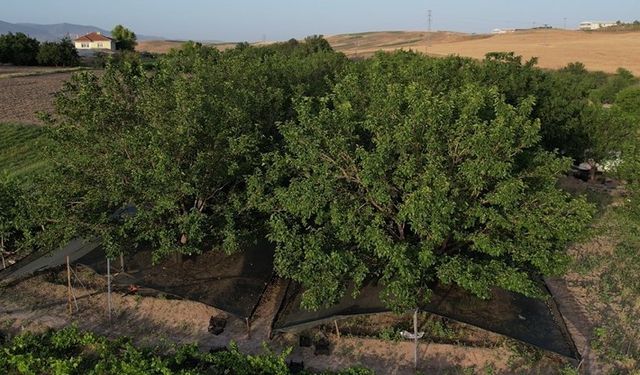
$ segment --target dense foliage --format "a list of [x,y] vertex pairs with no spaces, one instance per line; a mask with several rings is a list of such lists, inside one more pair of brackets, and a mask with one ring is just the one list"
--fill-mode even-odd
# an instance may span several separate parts
[[116,25],[111,32],[111,36],[116,42],[116,48],[119,50],[130,51],[134,51],[137,44],[137,37],[135,33],[127,28],[121,25]]
[[[26,333],[16,337],[0,347],[0,373],[7,374],[131,374],[160,374],[164,375],[173,374],[195,375],[199,374],[274,375],[285,375],[290,374],[286,359],[288,351],[278,354],[265,349],[265,354],[255,356],[242,354],[233,342],[227,350],[214,353],[202,353],[196,345],[191,345],[168,348],[136,348],[127,337],[112,341],[92,333],[81,332],[72,327],[56,331],[51,331],[41,334]],[[345,375],[361,375],[372,374],[371,371],[355,368],[339,372]]]
[[[285,141],[284,149],[269,156],[264,171],[251,179],[259,204],[270,213],[271,238],[277,243],[276,264],[279,273],[306,286],[305,303],[310,307],[336,302],[353,283],[358,288],[369,279],[380,280],[386,287],[383,293],[389,305],[405,310],[428,299],[433,282],[455,283],[485,298],[495,285],[527,295],[537,295],[536,277],[560,273],[566,264],[565,245],[589,222],[591,209],[583,200],[572,198],[555,187],[557,176],[569,169],[569,162],[539,148],[539,121],[531,117],[533,97],[519,98],[517,106],[508,105],[498,88],[481,85],[466,79],[464,60],[426,60],[416,55],[379,55],[343,77],[326,97],[297,100],[297,118],[279,126]],[[415,71],[398,71],[397,66],[415,67]],[[463,63],[453,71],[452,64]]]
[[[276,122],[289,119],[294,114],[289,105],[294,95],[314,95],[328,87],[324,79],[338,70],[346,60],[340,55],[322,52],[312,53],[301,52],[296,56],[258,49],[234,50],[224,53],[194,43],[160,61],[156,71],[148,75],[134,60],[109,65],[101,79],[89,72],[75,76],[57,98],[57,113],[49,128],[55,144],[52,148],[57,165],[47,196],[58,202],[74,202],[66,206],[63,217],[52,221],[49,232],[69,236],[100,236],[110,251],[117,252],[135,243],[152,245],[158,257],[177,252],[190,254],[220,246],[230,252],[238,249],[242,240],[252,235],[259,217],[246,204],[245,178],[262,162],[262,154],[279,145]],[[138,212],[120,222],[110,214],[128,206],[135,206]]]
[[45,42],[40,45],[39,51],[37,57],[37,61],[39,65],[48,66],[61,66],[65,67],[76,66],[80,65],[80,59],[77,51],[73,43],[70,38],[66,37],[57,42]]
[[9,33],[0,36],[0,63],[9,63],[18,66],[32,66],[36,65],[47,66],[78,66],[80,62],[77,52],[71,40],[67,37],[55,42],[47,42],[41,43],[34,39],[22,33]]
[[637,134],[637,120],[625,109],[637,102],[636,80],[624,70],[613,76],[587,72],[577,63],[557,72],[544,71],[510,53],[495,53],[480,61],[458,57],[430,58],[412,52],[382,53],[364,61],[349,61],[317,36],[259,48],[244,44],[224,52],[192,42],[160,59],[148,72],[136,58],[110,62],[100,77],[88,71],[75,76],[57,97],[55,114],[48,118],[53,168],[28,190],[34,230],[25,237],[46,249],[74,237],[100,236],[111,255],[150,246],[157,259],[173,254],[192,254],[215,248],[239,252],[245,242],[266,234],[277,246],[275,266],[280,275],[300,282],[306,287],[305,304],[313,308],[336,301],[349,288],[371,280],[383,283],[386,303],[399,309],[414,307],[427,299],[434,282],[455,283],[485,298],[493,286],[536,296],[539,277],[561,273],[568,262],[564,247],[588,225],[593,209],[581,198],[573,198],[556,188],[557,177],[585,158],[625,157],[636,146],[621,141]]
[[0,35],[0,63],[10,63],[16,65],[36,65],[39,48],[39,42],[35,39],[30,37],[23,33],[7,33],[9,34]]

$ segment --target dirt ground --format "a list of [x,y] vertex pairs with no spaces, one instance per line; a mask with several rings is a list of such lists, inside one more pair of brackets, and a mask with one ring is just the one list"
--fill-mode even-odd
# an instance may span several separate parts
[[36,76],[4,78],[0,78],[0,122],[11,122],[33,124],[39,124],[40,120],[37,117],[36,113],[40,111],[49,111],[53,110],[53,95],[63,87],[63,83],[71,77],[72,73],[56,73]]
[[[77,299],[77,309],[69,316],[67,304],[67,289],[63,282],[64,272],[53,275],[42,275],[22,282],[12,287],[0,290],[0,330],[14,335],[22,331],[40,331],[50,328],[60,328],[73,323],[82,329],[97,332],[114,338],[123,335],[130,336],[140,345],[160,345],[172,343],[196,343],[204,350],[227,346],[230,341],[236,341],[242,351],[249,353],[260,353],[264,342],[277,351],[293,347],[290,360],[304,363],[307,368],[317,370],[337,370],[352,366],[363,366],[374,370],[379,374],[413,374],[414,348],[411,342],[385,340],[365,337],[338,336],[329,329],[327,335],[331,345],[331,355],[314,355],[314,348],[299,347],[297,334],[279,334],[269,339],[271,321],[286,286],[279,279],[270,285],[251,322],[250,336],[244,321],[231,317],[212,307],[189,301],[118,294],[113,293],[113,313],[110,321],[107,312],[107,298],[104,280],[80,268],[79,273],[82,284],[74,280],[74,293]],[[476,346],[463,346],[422,341],[419,347],[419,370],[423,373],[469,373],[470,369],[482,374],[490,369],[496,373],[514,373],[513,352],[505,346],[486,347]],[[528,373],[550,373],[564,366],[564,362],[546,356],[543,360],[530,367],[526,367]],[[207,331],[210,316],[226,316],[228,321],[225,331],[218,337]]]

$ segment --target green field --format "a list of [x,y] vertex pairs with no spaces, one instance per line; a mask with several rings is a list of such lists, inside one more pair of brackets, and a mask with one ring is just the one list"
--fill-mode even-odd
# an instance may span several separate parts
[[44,151],[47,142],[43,135],[43,128],[31,125],[11,124],[4,123],[0,125],[0,174],[8,174],[14,177],[23,177],[40,170],[45,167],[47,163],[44,156]]

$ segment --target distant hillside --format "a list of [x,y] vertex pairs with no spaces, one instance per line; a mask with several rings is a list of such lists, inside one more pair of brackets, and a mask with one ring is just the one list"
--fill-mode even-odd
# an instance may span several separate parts
[[[41,41],[52,41],[57,40],[67,35],[74,38],[81,35],[96,31],[106,35],[110,35],[110,32],[95,26],[64,23],[46,25],[29,23],[12,23],[0,21],[0,34],[5,34],[10,32],[14,33],[21,32],[26,34]],[[137,34],[139,40],[162,40],[162,37],[141,35]]]
[[481,59],[489,52],[502,51],[513,52],[526,58],[539,57],[538,65],[543,68],[556,69],[561,68],[572,62],[580,61],[590,70],[598,70],[613,73],[621,66],[640,76],[640,31],[612,32],[588,32],[551,29],[552,30],[525,30],[512,33],[493,35],[475,35],[452,32],[436,32],[429,34],[418,31],[395,31],[359,33],[328,36],[327,40],[335,49],[352,57],[367,57],[380,50],[389,51],[401,49],[424,52],[436,56],[458,55]]

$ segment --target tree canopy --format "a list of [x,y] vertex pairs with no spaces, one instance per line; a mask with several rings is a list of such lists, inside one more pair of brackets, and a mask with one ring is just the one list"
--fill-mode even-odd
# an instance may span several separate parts
[[39,42],[35,39],[30,37],[23,33],[17,32],[19,33],[8,33],[0,36],[0,63],[10,63],[16,65],[36,65],[39,48]]
[[[454,283],[484,298],[496,286],[535,297],[541,276],[560,274],[568,263],[564,248],[588,225],[593,209],[583,198],[570,196],[556,186],[558,177],[569,170],[571,163],[587,157],[636,152],[620,140],[637,136],[632,110],[637,96],[625,71],[613,77],[587,71],[578,63],[556,72],[543,71],[512,53],[493,53],[482,61],[459,57],[433,58],[411,52],[380,53],[368,60],[350,61],[318,36],[260,47],[243,44],[223,52],[192,41],[160,58],[149,73],[135,57],[109,61],[102,75],[89,72],[77,73],[56,98],[56,111],[47,118],[52,168],[28,192],[34,230],[28,237],[45,249],[72,237],[100,236],[111,255],[144,247],[153,249],[156,260],[174,254],[191,254],[214,249],[241,251],[245,242],[265,236],[277,246],[275,264],[278,275],[300,282],[306,289],[304,302],[311,309],[334,302],[350,288],[372,280],[384,285],[383,299],[395,309],[413,308],[428,299],[434,283]],[[609,85],[604,96],[593,92]]]
[[65,67],[78,66],[80,63],[79,55],[73,43],[69,37],[66,37],[57,42],[45,42],[40,45],[37,57],[38,64],[48,66],[61,66]]
[[[366,63],[368,70],[347,75],[335,85],[330,94],[319,98],[299,98],[296,102],[297,119],[282,124],[279,129],[284,138],[284,149],[265,158],[263,171],[251,179],[256,204],[270,214],[271,239],[277,243],[276,266],[279,274],[302,283],[306,289],[304,303],[312,308],[336,302],[352,284],[358,289],[364,281],[377,280],[385,286],[384,297],[388,304],[399,309],[412,308],[427,299],[434,282],[455,283],[483,297],[495,286],[529,295],[538,295],[537,277],[562,272],[567,259],[563,249],[590,220],[591,208],[583,199],[571,197],[556,187],[556,177],[568,168],[570,162],[540,148],[540,122],[531,116],[534,98],[530,97],[515,106],[508,104],[498,89],[464,81],[443,88],[438,81],[426,80],[419,71],[397,79],[395,65],[404,55],[379,55]],[[435,62],[429,74],[446,78],[448,66]]]
[[111,36],[116,42],[116,48],[120,50],[126,50],[131,51],[135,50],[137,43],[137,37],[135,33],[127,28],[119,24],[115,26],[111,32]]
[[[244,238],[250,238],[259,227],[260,217],[246,206],[245,178],[261,163],[261,154],[270,151],[279,144],[275,122],[290,118],[289,104],[293,94],[309,94],[326,87],[323,72],[332,73],[344,59],[332,54],[308,54],[297,59],[288,59],[285,55],[251,49],[224,52],[192,43],[183,50],[172,53],[159,63],[158,69],[148,76],[139,65],[127,61],[109,65],[100,79],[92,73],[77,74],[57,97],[57,114],[50,119],[49,130],[54,141],[52,158],[57,162],[46,194],[65,206],[65,218],[61,224],[50,225],[49,230],[67,236],[100,236],[109,252],[116,253],[144,245],[153,247],[157,258],[174,253],[190,254],[213,248],[236,251]],[[126,211],[128,207],[135,207],[135,215],[112,214]]]

